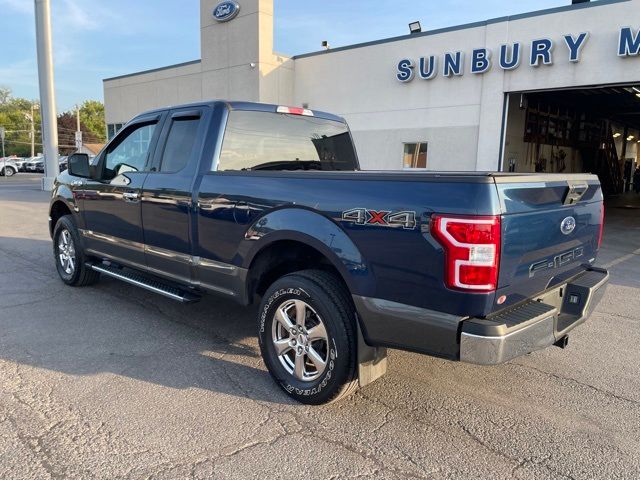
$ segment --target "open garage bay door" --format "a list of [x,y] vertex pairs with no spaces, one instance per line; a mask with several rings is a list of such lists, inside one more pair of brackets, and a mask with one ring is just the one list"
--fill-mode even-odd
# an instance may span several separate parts
[[631,190],[634,172],[640,160],[640,84],[636,85],[609,86],[564,90],[510,93],[507,98],[508,104],[503,162],[503,170],[517,172],[579,173],[593,173],[599,175],[605,194],[616,194]]

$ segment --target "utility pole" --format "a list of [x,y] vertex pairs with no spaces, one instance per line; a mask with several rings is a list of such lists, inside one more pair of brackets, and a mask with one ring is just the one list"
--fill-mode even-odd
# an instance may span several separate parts
[[30,120],[30,130],[31,150],[31,157],[35,157],[35,135],[34,114],[35,106],[32,102],[31,107],[31,113],[29,118]]
[[6,167],[5,146],[5,129],[4,127],[0,127],[0,139],[2,142],[2,168],[0,168],[0,171],[4,170]]
[[80,108],[77,104],[76,107],[76,119],[77,127],[75,135],[75,146],[77,151],[79,151],[82,147],[83,143],[82,134],[80,123]]
[[5,129],[4,127],[0,127],[0,139],[2,143],[2,156],[4,160],[5,154]]
[[43,190],[52,191],[54,181],[59,173],[58,152],[58,142],[57,121],[54,84],[52,50],[50,0],[35,0],[35,17],[39,84],[42,126],[42,135],[45,158],[45,173],[42,183]]

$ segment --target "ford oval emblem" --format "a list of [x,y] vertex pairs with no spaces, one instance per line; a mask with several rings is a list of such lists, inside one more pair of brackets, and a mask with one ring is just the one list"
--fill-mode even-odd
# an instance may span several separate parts
[[225,22],[231,20],[237,16],[240,10],[240,6],[237,2],[229,0],[220,2],[213,10],[213,15],[216,20],[220,22]]
[[564,219],[561,223],[560,227],[561,231],[564,235],[568,235],[572,233],[574,230],[576,226],[576,221],[574,217],[570,216]]

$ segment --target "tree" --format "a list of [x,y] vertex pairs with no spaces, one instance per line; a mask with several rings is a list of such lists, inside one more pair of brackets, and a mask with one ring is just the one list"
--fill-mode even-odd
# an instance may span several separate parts
[[[28,99],[12,97],[11,90],[5,87],[0,87],[0,126],[5,128],[6,134],[6,151],[7,155],[29,156],[31,151],[31,108],[38,103]],[[104,106],[100,101],[86,100],[80,108],[81,129],[84,143],[105,143]],[[75,133],[77,128],[76,111],[71,110],[58,116],[58,136],[61,154],[75,152]],[[42,152],[41,127],[41,118],[39,109],[34,109],[35,153]]]
[[[58,115],[57,119],[59,146],[60,154],[69,154],[75,152],[75,136],[77,129],[77,115],[75,110],[71,110]],[[80,129],[83,135],[83,143],[103,143],[103,139],[96,136],[87,126],[82,119],[82,109],[81,112],[81,116]]]
[[101,102],[94,100],[86,100],[82,105],[80,109],[80,115],[81,123],[85,125],[88,131],[94,138],[100,141],[92,143],[104,143],[106,140],[104,106]]
[[11,97],[12,92],[10,88],[6,87],[0,86],[0,105],[4,105],[8,102]]
[[[7,155],[29,156],[31,151],[31,123],[30,119],[31,111],[31,106],[37,104],[37,102],[21,98],[15,98],[11,96],[11,89],[0,87],[0,126],[4,127],[6,132],[5,143]],[[36,152],[42,151],[40,127],[41,122],[39,110],[34,110],[35,147]]]

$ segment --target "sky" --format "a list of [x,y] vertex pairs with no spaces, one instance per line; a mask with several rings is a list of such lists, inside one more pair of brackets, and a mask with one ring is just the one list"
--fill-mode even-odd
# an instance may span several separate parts
[[[143,70],[199,59],[199,0],[51,0],[56,98],[58,111],[62,112],[87,99],[103,100],[102,79]],[[407,34],[409,22],[419,20],[424,30],[456,25],[569,4],[571,0],[452,0],[448,1],[404,0],[275,0],[275,50],[280,53],[292,55],[319,50],[322,40],[327,40],[334,47]],[[0,85],[11,88],[14,96],[37,99],[38,91],[33,0],[0,0]]]

